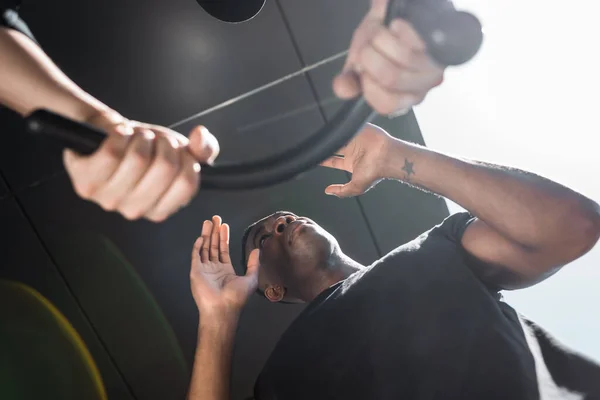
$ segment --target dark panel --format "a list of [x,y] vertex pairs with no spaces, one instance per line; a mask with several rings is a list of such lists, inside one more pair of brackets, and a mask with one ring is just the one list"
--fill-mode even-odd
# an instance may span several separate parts
[[[213,105],[297,70],[300,65],[277,6],[274,2],[268,2],[256,18],[241,24],[226,24],[211,17],[193,0],[134,0],[125,2],[117,0],[60,0],[56,1],[32,0],[24,3],[22,14],[45,50],[70,77],[86,90],[129,118],[168,125]],[[60,151],[23,135],[3,135],[0,139],[0,165],[11,187],[18,189],[49,177],[61,170]],[[279,89],[269,93],[270,103],[255,102],[260,112],[238,122],[238,126],[273,116],[294,106],[311,104],[308,88],[299,80],[284,90]],[[227,143],[239,140],[240,134],[206,123],[227,148]],[[0,123],[16,133],[21,133],[19,122],[0,114]]]
[[323,125],[323,119],[319,112],[309,87],[304,77],[297,77],[228,107],[208,115],[198,120],[193,120],[181,127],[183,131],[189,130],[196,124],[201,123],[211,127],[215,132],[219,132],[218,136],[221,152],[217,163],[239,162],[259,159],[293,147],[311,135]]
[[[3,285],[2,313],[3,319],[0,323],[0,330],[4,339],[12,337],[15,330],[35,324],[34,315],[28,306],[29,312],[14,319],[5,319],[22,306],[21,297],[7,296],[7,286],[14,287],[13,281],[39,292],[40,297],[48,301],[61,312],[85,343],[100,372],[104,386],[110,399],[132,399],[128,390],[76,302],[69,292],[67,287],[36,237],[31,227],[20,211],[14,199],[0,200],[0,252],[2,259],[0,266],[0,281]],[[44,399],[71,398],[60,396],[69,393],[74,393],[74,388],[59,386],[58,381],[69,381],[70,377],[60,374],[69,371],[58,367],[67,360],[52,346],[57,342],[46,332],[36,332],[41,336],[36,340],[31,342],[31,349],[40,348],[44,355],[35,355],[28,359],[24,353],[19,358],[19,362],[33,361],[55,356],[55,362],[51,362],[51,370],[39,371],[40,375],[55,376],[57,381],[43,387],[52,387],[65,391],[45,393]],[[9,363],[9,367],[0,374],[4,377],[13,376],[12,385],[24,379],[30,381],[35,380],[33,376],[19,376],[26,369],[31,370],[32,365],[26,365],[21,369],[10,367],[18,364],[12,359],[1,358]],[[6,396],[6,386],[2,386],[0,397]],[[34,332],[24,330],[23,335],[33,336]],[[21,293],[30,291],[22,286],[18,286]],[[9,396],[5,398],[24,398]]]
[[[196,343],[197,312],[189,290],[189,266],[191,246],[201,229],[202,221],[217,213],[232,226],[232,258],[237,261],[240,257],[240,239],[246,226],[265,215],[280,209],[285,209],[312,217],[335,235],[350,256],[366,264],[378,258],[372,241],[364,236],[367,230],[355,200],[341,200],[324,195],[323,190],[329,184],[344,179],[339,171],[319,169],[306,174],[303,179],[268,189],[234,193],[202,192],[191,205],[166,222],[158,225],[143,221],[131,223],[114,214],[105,213],[99,207],[78,199],[73,193],[65,176],[20,193],[20,197],[70,285],[134,392],[140,399],[169,398],[183,393],[187,385],[187,376],[182,379],[183,371],[177,363],[177,353],[182,352],[189,372]],[[243,317],[236,345],[233,378],[234,400],[250,394],[255,378],[279,336],[299,311],[300,307],[273,305],[256,295],[250,303]],[[176,337],[175,344],[171,335],[171,328]]]
[[[370,6],[370,0],[309,0],[300,2],[292,0],[278,0],[283,12],[291,30],[302,60],[307,64],[311,64],[348,49],[354,32],[366,14]],[[335,113],[342,103],[334,94],[332,88],[332,80],[343,68],[345,61],[344,57],[320,67],[308,73],[308,79],[325,113],[329,117]]]
[[2,175],[0,173],[0,199],[4,198],[4,197],[8,196],[9,192],[8,188]]
[[302,1],[288,0],[277,0],[281,6],[302,56],[307,65],[348,49],[354,31],[366,14],[370,6],[371,0],[306,0]]

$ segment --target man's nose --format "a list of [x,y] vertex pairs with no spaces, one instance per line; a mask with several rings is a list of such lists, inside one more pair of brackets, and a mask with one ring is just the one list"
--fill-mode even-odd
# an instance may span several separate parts
[[284,216],[278,217],[275,221],[273,228],[273,234],[275,235],[279,235],[283,234],[284,230],[285,230],[286,226],[295,221],[297,218],[293,216],[289,215],[288,216]]

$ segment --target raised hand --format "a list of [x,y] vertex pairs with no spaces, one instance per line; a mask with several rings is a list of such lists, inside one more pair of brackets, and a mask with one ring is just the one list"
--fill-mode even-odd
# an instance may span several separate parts
[[348,99],[362,94],[375,111],[384,115],[394,115],[399,114],[420,103],[431,89],[441,84],[443,80],[443,69],[434,63],[427,54],[425,45],[410,23],[400,19],[393,20],[389,28],[383,25],[388,0],[372,0],[372,7],[354,33],[346,62],[342,72],[334,81],[333,87],[337,96],[343,99]]
[[106,131],[109,136],[95,153],[89,156],[82,156],[70,150],[64,151],[64,163],[77,194],[84,199],[95,202],[107,211],[117,211],[130,220],[145,218],[155,222],[163,221],[191,201],[199,188],[200,178],[200,163],[212,163],[219,154],[219,146],[216,138],[203,127],[199,126],[190,133],[189,139],[184,136],[165,127],[127,120],[117,113],[110,111],[95,114],[87,122]]
[[193,248],[190,276],[192,293],[201,314],[207,314],[216,316],[231,313],[239,313],[249,297],[257,287],[259,260],[259,250],[255,249],[249,256],[246,275],[242,276],[236,275],[229,255],[229,240],[230,230],[228,224],[222,224],[220,216],[214,216],[211,221],[204,221],[201,235],[196,241]]
[[373,187],[385,177],[385,169],[387,161],[386,155],[388,147],[393,138],[382,129],[371,124],[367,124],[348,144],[336,153],[345,156],[342,158],[334,156],[321,163],[322,166],[346,171],[352,173],[352,177],[351,181],[345,184],[334,184],[327,187],[324,193],[341,197],[351,197],[363,194]]

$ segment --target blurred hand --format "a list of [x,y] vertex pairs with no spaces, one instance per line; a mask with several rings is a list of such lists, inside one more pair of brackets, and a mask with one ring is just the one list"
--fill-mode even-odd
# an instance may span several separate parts
[[108,137],[94,154],[87,156],[82,156],[68,149],[64,151],[64,163],[76,192],[80,197],[98,204],[107,211],[117,211],[130,220],[145,218],[155,222],[163,221],[191,201],[198,189],[200,180],[200,163],[212,164],[218,155],[219,149],[218,140],[205,128],[199,125],[190,134],[189,139],[184,136],[165,127],[127,120],[115,112],[109,111],[96,114],[85,122],[107,131]]
[[383,24],[388,0],[372,0],[372,7],[355,32],[351,44],[346,62],[341,74],[334,79],[333,88],[337,96],[343,99],[350,99],[362,94],[374,110],[383,115],[396,115],[401,114],[423,101],[429,90],[441,84],[443,80],[443,69],[435,64],[426,53],[425,44],[409,23],[400,19],[394,20],[387,29]]
[[385,178],[386,160],[388,159],[385,154],[391,141],[395,139],[382,129],[371,124],[367,124],[348,144],[337,152],[337,154],[344,155],[344,159],[334,156],[324,161],[321,165],[327,167],[346,171],[352,173],[351,181],[345,184],[334,184],[327,187],[324,193],[341,197],[351,197],[363,194]]
[[196,240],[193,250],[190,276],[192,293],[201,315],[208,315],[217,317],[240,313],[248,298],[257,289],[259,260],[259,250],[255,249],[249,256],[246,275],[242,276],[236,275],[230,259],[229,248],[229,238],[230,232],[228,224],[222,224],[220,216],[214,216],[211,221],[204,221],[201,236]]

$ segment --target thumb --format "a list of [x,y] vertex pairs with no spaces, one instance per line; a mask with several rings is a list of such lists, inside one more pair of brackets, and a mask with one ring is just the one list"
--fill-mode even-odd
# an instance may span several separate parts
[[360,78],[359,74],[352,69],[346,69],[336,76],[333,82],[333,88],[334,92],[339,98],[344,99],[350,99],[355,97],[359,95],[362,90],[361,85]]
[[192,263],[194,263],[201,262],[200,253],[204,240],[203,236],[199,236],[196,240],[193,246],[192,253]]
[[67,148],[63,150],[63,162],[66,169],[69,174],[70,174],[76,169],[78,164],[83,157],[74,151],[70,149]]
[[210,133],[206,127],[202,126],[198,126],[190,132],[189,139],[189,147],[191,154],[195,157],[198,162],[212,165],[218,156],[220,151],[220,147],[218,141],[215,136]]
[[336,184],[328,186],[325,190],[326,195],[332,195],[340,198],[344,198],[357,196],[365,192],[359,185],[351,181],[346,184]]
[[248,277],[254,277],[258,275],[258,273],[260,262],[260,251],[259,249],[255,249],[250,253],[249,258],[247,264],[247,270],[245,275]]

